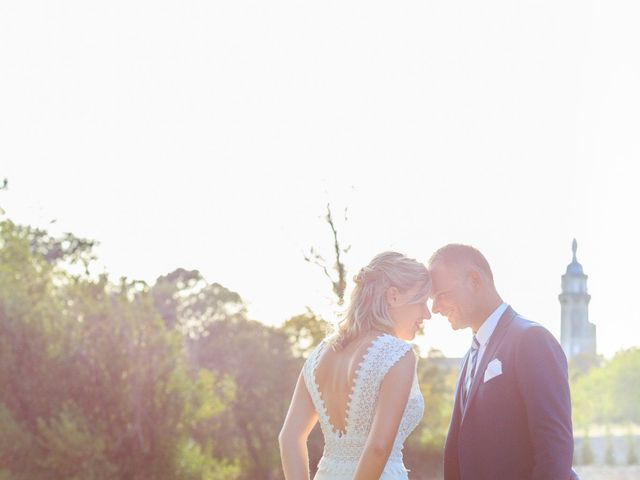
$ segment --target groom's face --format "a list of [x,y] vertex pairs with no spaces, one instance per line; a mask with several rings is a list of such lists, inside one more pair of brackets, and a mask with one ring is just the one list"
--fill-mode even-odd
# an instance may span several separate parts
[[440,314],[446,317],[454,330],[465,328],[470,326],[469,322],[470,318],[468,304],[470,300],[470,292],[467,291],[465,277],[459,272],[455,268],[451,268],[442,262],[435,262],[431,267],[432,283],[432,312]]

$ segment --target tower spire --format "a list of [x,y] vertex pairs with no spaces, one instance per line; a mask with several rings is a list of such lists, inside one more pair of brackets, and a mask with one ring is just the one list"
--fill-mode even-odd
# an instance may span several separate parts
[[562,277],[562,291],[559,297],[561,308],[561,343],[567,357],[570,358],[577,354],[586,353],[596,355],[596,326],[589,321],[588,312],[588,305],[591,297],[587,290],[587,276],[584,272],[582,266],[577,260],[577,241],[574,237],[572,244],[573,257],[572,261],[567,267],[566,273]]

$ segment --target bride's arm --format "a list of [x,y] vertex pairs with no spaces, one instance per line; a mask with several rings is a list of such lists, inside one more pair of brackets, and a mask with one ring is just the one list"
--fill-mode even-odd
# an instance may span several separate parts
[[310,476],[307,443],[307,439],[318,419],[311,397],[304,382],[303,375],[300,373],[287,415],[279,436],[280,453],[285,479],[290,480],[308,480]]
[[380,389],[372,426],[363,452],[361,456],[353,480],[367,480],[378,479],[382,473],[392,449],[407,402],[414,378],[417,360],[414,352],[411,348],[388,372],[383,379]]

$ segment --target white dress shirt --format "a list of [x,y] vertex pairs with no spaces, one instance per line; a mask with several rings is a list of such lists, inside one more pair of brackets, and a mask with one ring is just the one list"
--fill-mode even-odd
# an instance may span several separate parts
[[487,346],[500,318],[507,308],[508,304],[503,302],[502,304],[497,307],[492,314],[488,317],[475,334],[475,336],[480,345],[476,362],[476,369],[480,363]]

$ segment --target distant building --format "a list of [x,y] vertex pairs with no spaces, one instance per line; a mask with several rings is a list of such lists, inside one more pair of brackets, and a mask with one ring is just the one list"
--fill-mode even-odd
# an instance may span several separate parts
[[567,267],[566,272],[562,277],[562,292],[559,296],[561,307],[561,345],[568,359],[581,353],[596,354],[596,326],[588,321],[588,305],[591,297],[587,291],[587,277],[584,273],[582,265],[578,263],[576,255],[578,242],[574,239],[572,244],[573,260]]

